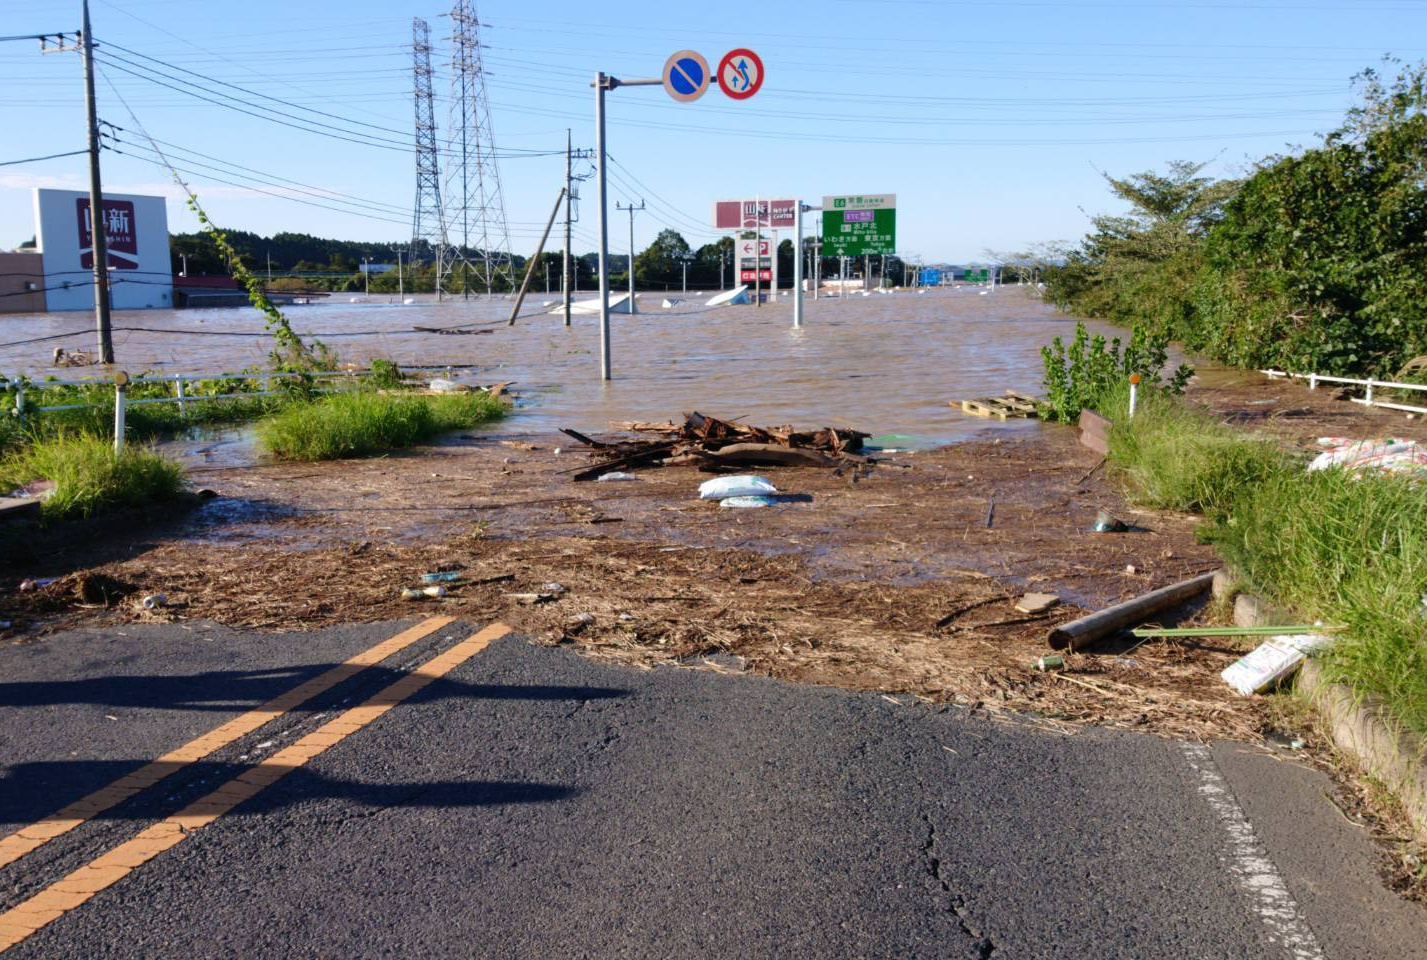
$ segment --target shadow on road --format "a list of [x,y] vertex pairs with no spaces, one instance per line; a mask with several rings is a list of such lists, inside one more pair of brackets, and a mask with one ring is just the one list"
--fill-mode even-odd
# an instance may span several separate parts
[[[304,766],[292,766],[283,778],[234,809],[228,816],[265,815],[301,803],[335,799],[349,810],[338,817],[369,815],[370,811],[399,808],[455,808],[558,801],[578,794],[577,788],[556,784],[517,781],[453,780],[394,782],[350,780],[324,775]],[[108,783],[143,765],[141,761],[72,761],[25,763],[10,768],[0,784],[0,790],[8,795],[0,807],[0,821],[27,822],[43,817],[56,808],[54,791],[36,790],[37,784],[88,781]],[[243,763],[196,763],[184,767],[181,775],[91,818],[95,820],[150,820],[167,816],[232,780],[251,766]]]
[[[190,675],[98,677],[74,680],[33,681],[0,683],[0,709],[83,704],[120,708],[229,711],[253,708],[336,665],[327,664],[310,667],[251,671],[213,671]],[[585,700],[621,697],[628,692],[622,689],[542,685],[510,685],[470,684],[442,677],[409,699],[413,703],[459,698],[503,700]],[[406,672],[382,667],[370,667],[353,676],[367,686],[380,687],[406,676]]]

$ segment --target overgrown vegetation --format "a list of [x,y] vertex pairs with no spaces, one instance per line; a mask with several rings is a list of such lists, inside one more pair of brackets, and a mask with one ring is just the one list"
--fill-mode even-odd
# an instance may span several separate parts
[[1142,324],[1218,361],[1253,367],[1279,366],[1302,371],[1390,376],[1411,358],[1427,353],[1427,191],[1422,182],[1427,163],[1427,64],[1405,68],[1393,61],[1397,74],[1389,81],[1371,69],[1354,78],[1361,98],[1342,125],[1314,148],[1264,159],[1241,181],[1202,177],[1203,164],[1174,162],[1165,173],[1148,172],[1107,180],[1113,193],[1131,207],[1128,215],[1095,217],[1093,231],[1047,277],[1047,299],[1076,313],[1127,325]]
[[294,404],[259,424],[258,436],[265,451],[283,460],[311,461],[363,456],[413,445],[440,433],[467,428],[499,418],[505,411],[504,402],[484,392],[437,395],[399,395],[366,391],[357,391],[328,396],[309,403]]
[[42,504],[42,513],[47,520],[87,517],[107,509],[176,497],[185,489],[186,477],[182,466],[141,445],[127,445],[122,453],[115,454],[112,440],[91,434],[69,433],[34,441],[0,459],[0,492],[40,480],[51,481],[55,488]]
[[1158,392],[1144,398],[1133,421],[1126,419],[1123,397],[1102,408],[1117,421],[1111,433],[1110,458],[1137,501],[1154,507],[1201,512],[1211,519],[1204,533],[1255,590],[1303,616],[1340,627],[1323,663],[1330,674],[1362,693],[1381,697],[1404,723],[1427,735],[1427,487],[1406,475],[1361,475],[1340,469],[1308,473],[1302,458],[1273,442],[1225,427],[1205,412]]
[[1167,361],[1168,337],[1162,333],[1150,333],[1143,326],[1135,325],[1130,341],[1122,351],[1120,338],[1113,338],[1108,345],[1102,335],[1090,336],[1083,322],[1077,322],[1075,335],[1069,348],[1058,335],[1049,347],[1043,347],[1045,401],[1040,412],[1044,418],[1061,422],[1073,422],[1083,409],[1095,408],[1126,384],[1130,375],[1139,374],[1146,390],[1162,389],[1173,394],[1181,394],[1193,372],[1193,367],[1179,365],[1167,383],[1160,378]]

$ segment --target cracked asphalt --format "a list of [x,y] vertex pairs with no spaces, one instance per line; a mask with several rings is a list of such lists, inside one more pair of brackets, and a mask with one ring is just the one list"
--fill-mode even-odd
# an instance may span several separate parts
[[[1316,956],[1358,958],[1427,956],[1425,914],[1382,888],[1369,842],[1330,807],[1321,775],[1244,744],[1214,744],[1212,761],[1310,931],[1313,951],[1285,947],[1234,870],[1222,816],[1204,797],[1179,743],[1088,727],[1070,733],[1027,721],[701,669],[616,667],[509,635],[7,951],[9,957],[798,957],[1143,958]],[[374,624],[299,634],[261,635],[195,625],[76,631],[0,650],[0,827],[7,835],[389,636],[405,624]],[[0,909],[9,909],[366,698],[477,629],[455,623],[0,870]]]

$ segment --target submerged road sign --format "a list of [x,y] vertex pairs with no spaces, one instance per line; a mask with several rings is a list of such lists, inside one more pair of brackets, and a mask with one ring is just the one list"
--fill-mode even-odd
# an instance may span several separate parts
[[738,100],[746,99],[758,92],[763,82],[764,74],[762,61],[755,52],[746,48],[737,48],[728,52],[721,60],[717,72],[717,80],[724,93],[731,98]]
[[691,102],[700,98],[706,91],[711,81],[711,77],[708,64],[704,57],[695,51],[683,50],[675,53],[667,60],[663,72],[663,82],[665,90],[675,100],[681,102]]
[[874,195],[828,196],[823,198],[823,243],[825,256],[852,256],[894,254],[896,250],[896,194]]

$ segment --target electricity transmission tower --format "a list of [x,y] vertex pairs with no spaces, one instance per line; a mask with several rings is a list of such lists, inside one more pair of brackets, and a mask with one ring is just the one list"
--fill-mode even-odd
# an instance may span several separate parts
[[479,21],[472,0],[455,0],[450,15],[453,23],[447,179],[445,193],[448,227],[460,258],[463,292],[468,298],[472,270],[489,295],[502,277],[508,290],[514,287],[513,265],[483,69]]
[[450,268],[447,229],[441,198],[439,155],[437,145],[430,57],[430,31],[428,23],[420,18],[413,18],[413,61],[415,117],[416,189],[412,239],[409,257],[413,269],[426,258],[434,256],[436,265],[434,282],[438,300],[442,293],[442,283]]

